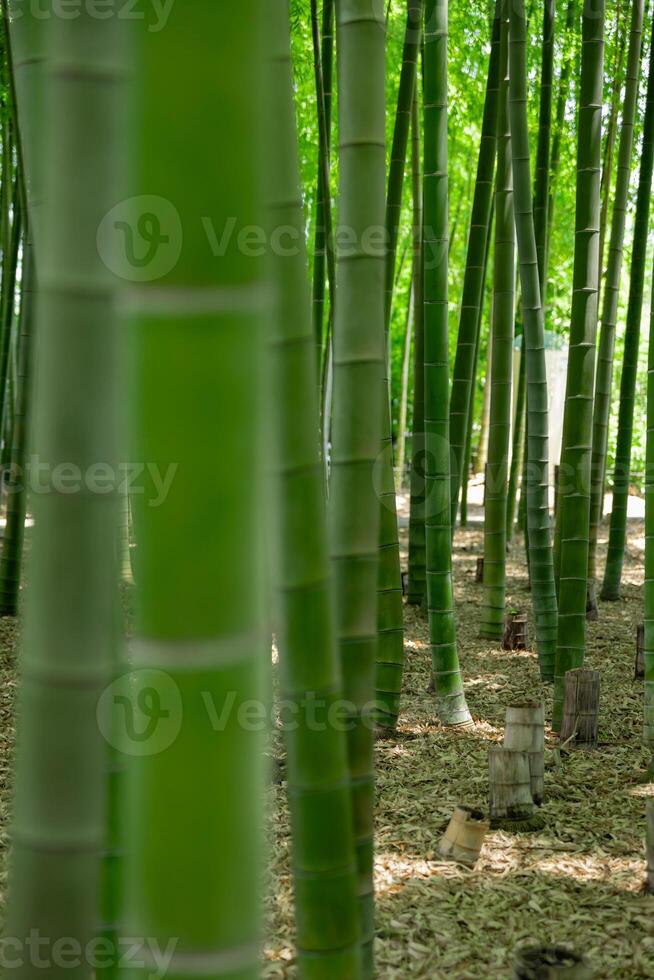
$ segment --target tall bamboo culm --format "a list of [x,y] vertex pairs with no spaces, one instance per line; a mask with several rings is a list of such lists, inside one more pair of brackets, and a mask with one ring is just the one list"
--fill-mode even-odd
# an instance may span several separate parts
[[378,602],[378,638],[376,688],[378,707],[377,722],[382,729],[394,729],[398,719],[404,666],[404,640],[402,588],[393,455],[390,382],[388,377],[390,353],[390,331],[398,235],[401,213],[405,170],[413,100],[416,87],[417,60],[421,37],[422,0],[407,0],[407,17],[386,202],[386,224],[387,246],[385,277],[385,341],[386,349],[384,379],[382,386],[382,453],[380,459],[380,520]]
[[385,355],[384,326],[384,294],[385,248],[370,240],[368,229],[383,227],[385,207],[385,36],[382,10],[365,0],[336,0],[339,112],[340,197],[339,220],[356,244],[337,253],[337,303],[334,328],[334,396],[330,499],[330,536],[335,587],[337,634],[344,680],[344,696],[351,706],[348,740],[362,940],[364,977],[372,977],[374,932],[373,843],[374,770],[372,717],[377,647],[377,601],[380,508],[373,481],[374,464],[380,453],[382,433],[382,384]]
[[[275,309],[269,345],[270,390],[276,393],[277,409],[273,421],[274,533],[273,538],[276,634],[279,653],[281,699],[285,706],[288,790],[291,817],[298,959],[301,977],[355,980],[360,977],[360,955],[354,846],[345,734],[336,724],[311,724],[306,707],[313,699],[326,721],[343,693],[335,636],[329,571],[323,469],[319,451],[317,389],[305,247],[289,256],[273,255],[270,262],[275,290]],[[303,242],[304,216],[300,185],[291,58],[288,0],[268,0],[267,34],[270,59],[269,112],[269,227],[294,228],[297,242]]]
[[469,418],[473,400],[473,388],[475,381],[475,353],[477,349],[486,272],[486,252],[493,201],[494,173],[497,143],[498,96],[499,90],[500,0],[496,0],[492,29],[491,45],[478,162],[469,232],[456,353],[453,371],[450,401],[450,435],[452,458],[451,496],[452,528],[456,523]]
[[645,522],[645,539],[644,618],[645,622],[644,653],[645,668],[644,677],[644,742],[652,754],[649,766],[650,777],[654,778],[654,277],[650,324],[648,366],[646,463],[645,490],[646,509]]
[[641,162],[634,228],[630,286],[624,343],[615,465],[613,479],[613,502],[611,515],[607,558],[601,598],[610,601],[619,599],[626,544],[628,503],[630,487],[633,422],[640,344],[642,312],[647,253],[652,181],[654,170],[654,46],[654,22],[653,18],[650,61],[644,120]]
[[626,220],[633,153],[634,131],[641,58],[644,8],[644,0],[633,0],[629,48],[618,154],[617,173],[606,279],[603,295],[595,390],[593,425],[593,447],[591,477],[591,507],[588,576],[588,610],[591,615],[597,615],[596,579],[597,575],[597,544],[603,505],[608,438],[612,391],[615,342]]
[[[111,676],[116,621],[115,560],[117,428],[115,286],[108,255],[99,253],[95,238],[105,214],[125,194],[119,177],[122,160],[123,22],[115,18],[104,24],[84,10],[74,21],[49,17],[40,24],[41,78],[30,80],[44,87],[29,94],[28,113],[43,99],[43,112],[23,133],[22,153],[28,170],[28,205],[38,199],[39,369],[36,375],[33,448],[40,465],[40,481],[31,498],[35,522],[25,617],[9,894],[6,936],[22,940],[35,931],[55,948],[58,942],[78,943],[83,951],[96,936],[100,857],[105,844],[104,778],[107,749],[98,724],[98,701]],[[88,966],[73,969],[62,959],[48,968],[49,978],[86,977]],[[77,469],[83,481],[73,493],[56,478],[62,467]],[[32,290],[35,254],[29,241],[24,252],[24,283]],[[23,966],[13,972],[19,978],[34,975],[26,956]],[[103,490],[92,485],[94,467],[102,469]],[[34,165],[35,155],[50,161],[46,173]],[[21,347],[29,346],[22,326]],[[25,298],[29,307],[35,300],[32,291]],[[23,324],[34,316],[23,310]],[[39,117],[45,132],[35,132]],[[24,371],[25,351],[18,356]]]
[[[125,325],[129,371],[131,459],[150,461],[165,473],[172,460],[177,465],[166,498],[153,507],[150,481],[132,499],[138,559],[134,637],[121,695],[125,700],[125,897],[120,936],[155,937],[164,944],[177,937],[167,972],[178,980],[198,977],[255,979],[259,974],[261,867],[260,828],[263,801],[262,724],[242,724],[242,705],[267,706],[262,683],[271,649],[263,602],[264,529],[262,468],[265,455],[263,325],[269,322],[269,293],[263,259],[246,256],[232,241],[218,261],[207,244],[205,215],[219,228],[234,214],[242,225],[261,226],[265,219],[262,162],[266,159],[265,118],[268,7],[260,0],[245,0],[238,4],[206,2],[172,8],[164,31],[150,32],[143,21],[134,21],[129,95],[132,114],[132,196],[125,214]],[[138,228],[146,213],[165,239],[142,270],[129,263],[129,230]],[[137,731],[149,730],[139,705],[153,705],[155,724],[146,743],[130,741],[127,717],[136,717]],[[153,968],[146,949],[139,952],[145,977]],[[217,731],[210,718],[233,705]],[[184,111],[188,91],[194,92],[194,113]],[[229,132],[229,154],[220,149]]]
[[438,713],[443,724],[454,725],[467,724],[471,718],[465,699],[457,649],[451,558],[450,459],[449,418],[447,399],[449,386],[448,279],[448,9],[447,0],[427,0],[425,11],[424,102],[424,358],[425,370],[426,566],[429,631],[433,675]]
[[549,505],[549,418],[547,378],[544,343],[544,318],[538,270],[538,259],[533,214],[527,110],[526,25],[523,0],[514,0],[510,4],[509,74],[510,78],[510,119],[513,151],[514,199],[523,313],[527,395],[527,450],[525,462],[529,564],[535,620],[536,640],[541,678],[547,681],[553,680],[557,622],[557,609]]
[[504,633],[505,607],[507,532],[507,500],[512,402],[513,347],[515,310],[515,231],[511,158],[511,138],[508,109],[509,83],[508,73],[509,11],[503,2],[501,18],[500,62],[499,77],[496,184],[495,197],[495,238],[492,325],[492,355],[490,373],[491,393],[488,454],[485,475],[484,570],[484,599],[481,614],[481,636],[499,641]]
[[533,204],[534,226],[538,259],[538,266],[542,304],[545,291],[545,281],[547,273],[547,214],[549,201],[551,131],[554,42],[556,0],[544,0],[539,116],[539,128],[534,185],[534,199]]
[[559,511],[560,541],[558,551],[560,565],[559,594],[559,614],[556,657],[553,726],[558,731],[562,717],[566,671],[583,665],[585,651],[590,502],[590,489],[599,274],[599,236],[604,34],[604,0],[588,0],[584,7],[582,21],[581,81],[578,120],[577,191],[575,235],[575,251],[568,373],[564,422]]
[[426,600],[425,541],[425,490],[424,467],[425,442],[424,425],[424,308],[422,242],[423,225],[420,123],[420,103],[417,84],[412,109],[412,190],[413,212],[413,281],[414,333],[413,356],[413,409],[410,476],[410,506],[408,556],[408,581],[407,600],[410,605],[422,605]]

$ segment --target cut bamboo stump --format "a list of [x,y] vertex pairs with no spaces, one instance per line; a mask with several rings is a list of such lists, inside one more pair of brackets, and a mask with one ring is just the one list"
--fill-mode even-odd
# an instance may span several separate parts
[[645,891],[649,894],[654,895],[654,799],[648,799],[646,805],[646,846],[647,872],[645,886]]
[[514,965],[513,980],[591,980],[595,973],[584,957],[564,947],[552,946],[526,947],[517,951]]
[[531,781],[528,752],[518,751],[501,746],[494,746],[489,751],[489,803],[491,828],[518,831],[526,831],[539,829],[544,825],[535,812],[535,806],[531,791]]
[[484,557],[478,557],[477,560],[475,581],[479,584],[483,583],[484,577]]
[[527,619],[525,615],[518,613],[508,613],[505,618],[505,625],[503,641],[503,648],[506,650],[525,650],[529,649],[529,636]]
[[636,654],[634,679],[644,679],[645,671],[645,628],[644,623],[638,625],[637,630]]
[[471,868],[475,867],[486,835],[491,825],[480,810],[462,806],[458,806],[454,811],[447,829],[437,848],[439,855],[443,858]]
[[600,672],[581,668],[568,671],[565,676],[565,695],[560,738],[561,744],[566,743],[580,747],[596,748],[598,739],[598,724],[600,685]]
[[527,753],[529,763],[531,795],[536,806],[541,806],[544,796],[544,706],[543,702],[523,702],[507,706],[504,740],[504,746],[508,749]]

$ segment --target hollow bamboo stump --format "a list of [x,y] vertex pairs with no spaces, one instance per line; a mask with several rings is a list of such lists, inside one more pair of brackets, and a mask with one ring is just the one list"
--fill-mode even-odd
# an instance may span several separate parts
[[479,584],[483,583],[484,575],[484,557],[478,557],[477,560],[475,581]]
[[654,799],[648,799],[646,805],[646,849],[647,869],[645,889],[648,894],[654,894]]
[[552,946],[535,947],[523,947],[517,951],[514,964],[513,980],[592,980],[594,972],[584,957],[564,947]]
[[489,804],[491,829],[519,830],[536,829],[535,808],[531,791],[531,781],[528,752],[518,751],[501,746],[493,746],[489,751]]
[[635,679],[644,679],[645,669],[645,628],[644,623],[638,625],[637,630],[636,652],[635,665]]
[[485,836],[490,828],[490,824],[481,811],[463,806],[458,806],[454,811],[447,829],[437,848],[439,856],[473,869],[478,859]]
[[598,738],[598,723],[600,684],[600,672],[581,668],[568,671],[565,676],[565,694],[562,723],[559,742],[573,744],[578,747],[596,747]]
[[540,807],[544,797],[544,704],[540,702],[523,702],[507,706],[504,740],[504,746],[509,749],[528,753],[531,792],[534,803]]
[[519,613],[509,613],[505,618],[505,625],[503,643],[504,650],[527,650],[529,647],[529,637],[527,617]]

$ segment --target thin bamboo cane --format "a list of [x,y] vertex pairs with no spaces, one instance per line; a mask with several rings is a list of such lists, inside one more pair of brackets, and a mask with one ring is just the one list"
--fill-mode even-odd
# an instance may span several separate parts
[[561,723],[566,672],[583,664],[586,636],[587,579],[589,542],[590,488],[599,270],[599,227],[601,160],[601,122],[603,89],[604,17],[604,0],[588,0],[583,11],[581,82],[578,121],[577,192],[575,235],[575,252],[568,374],[565,408],[560,493],[560,570],[559,611],[555,679],[553,728],[557,731]]
[[512,399],[513,349],[515,308],[515,230],[511,160],[511,140],[508,103],[509,91],[508,66],[509,22],[508,11],[503,3],[501,18],[500,62],[499,77],[496,184],[495,197],[495,245],[492,329],[492,358],[490,374],[491,393],[488,455],[486,468],[484,542],[484,597],[481,615],[481,636],[491,639],[501,639],[504,631],[506,581],[507,521],[507,499]]
[[[613,480],[613,501],[610,524],[608,551],[601,597],[605,600],[619,600],[626,543],[627,516],[630,486],[633,423],[640,344],[641,326],[651,200],[654,169],[654,55],[650,55],[650,61],[644,120],[641,162],[634,227],[629,298],[627,312],[621,381],[615,466]],[[650,51],[654,53],[654,23],[653,19]]]
[[424,463],[425,438],[424,431],[424,307],[422,245],[423,221],[422,196],[422,174],[420,140],[420,117],[419,98],[416,84],[412,109],[412,187],[413,209],[413,249],[414,333],[412,449],[410,475],[410,506],[408,556],[408,579],[407,600],[409,604],[421,604],[426,600],[425,543],[425,525],[424,512],[425,496]]
[[351,707],[348,738],[363,952],[363,976],[373,975],[374,908],[373,879],[373,821],[374,779],[372,722],[377,638],[380,503],[373,486],[373,470],[382,445],[382,379],[384,375],[384,276],[386,251],[383,243],[371,239],[369,230],[383,228],[385,200],[385,43],[383,14],[367,0],[337,0],[340,185],[339,221],[355,245],[342,245],[337,254],[337,302],[334,330],[334,395],[330,501],[330,534],[336,596],[337,633],[344,680],[344,694]]
[[653,296],[651,305],[648,362],[645,497],[646,508],[645,521],[645,562],[643,595],[644,607],[644,742],[652,754],[649,767],[650,775],[654,778],[654,275],[652,281]]
[[597,614],[596,584],[597,570],[597,547],[600,522],[602,515],[613,376],[615,342],[626,220],[633,153],[634,131],[641,58],[644,9],[644,0],[634,0],[632,7],[630,37],[617,168],[617,173],[606,281],[604,289],[595,388],[595,400],[593,422],[593,449],[591,475],[591,511],[588,574],[588,608],[591,615]]
[[523,470],[525,439],[526,394],[526,356],[524,339],[523,335],[520,353],[518,372],[518,383],[513,431],[511,461],[508,492],[506,528],[508,544],[512,541],[514,536],[519,477]]
[[545,0],[544,4],[539,116],[539,129],[535,168],[533,212],[540,284],[542,297],[545,291],[544,283],[547,275],[547,214],[549,198],[551,129],[555,18],[556,0]]
[[452,528],[456,523],[460,487],[463,475],[463,460],[474,381],[474,358],[480,321],[480,310],[483,300],[486,265],[485,257],[493,200],[494,172],[496,155],[499,81],[500,0],[496,0],[479,153],[466,260],[456,353],[453,371],[450,401],[450,434],[452,457],[452,481],[451,492]]
[[526,25],[523,0],[511,2],[510,65],[510,118],[513,150],[514,198],[522,299],[526,358],[527,407],[526,502],[528,533],[529,564],[534,606],[536,639],[541,677],[545,680],[553,679],[557,615],[548,496],[549,486],[549,444],[548,395],[544,343],[544,317],[541,296],[531,190],[529,139],[527,120],[526,53]]
[[318,22],[317,0],[311,0],[312,35],[314,50],[314,67],[318,121],[319,148],[318,159],[318,174],[316,182],[316,212],[314,242],[313,292],[313,317],[319,377],[322,367],[324,339],[325,297],[325,275],[327,270],[330,290],[330,318],[333,314],[335,291],[335,264],[332,235],[330,173],[333,61],[334,0],[323,0],[322,17],[322,31],[319,31]]
[[[329,721],[343,694],[333,623],[323,478],[317,429],[318,407],[310,305],[303,234],[304,219],[299,172],[291,58],[288,0],[275,0],[268,8],[270,67],[269,129],[270,187],[270,226],[293,228],[300,247],[289,255],[273,255],[272,270],[277,287],[277,302],[269,346],[270,389],[275,393],[277,408],[273,421],[275,509],[274,536],[275,598],[284,735],[287,749],[288,792],[292,824],[292,844],[299,969],[303,978],[360,978],[359,926],[356,899],[356,874],[345,732]],[[314,719],[307,706],[313,702],[318,714]]]
[[450,493],[451,486],[449,420],[447,397],[449,389],[448,304],[448,11],[447,0],[427,0],[425,12],[424,109],[424,304],[426,499],[425,517],[427,590],[430,644],[437,708],[441,722],[450,725],[468,724],[471,719],[465,699],[457,649],[452,578]]

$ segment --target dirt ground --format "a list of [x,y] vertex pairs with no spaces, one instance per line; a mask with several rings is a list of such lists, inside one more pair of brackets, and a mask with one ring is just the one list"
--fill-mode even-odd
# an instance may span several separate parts
[[[489,745],[502,740],[505,706],[516,700],[545,697],[546,717],[551,720],[551,690],[540,684],[535,653],[508,653],[478,636],[483,588],[475,583],[476,556],[482,552],[482,524],[456,533],[454,565],[460,651],[468,703],[476,722],[473,731],[457,734],[439,728],[427,690],[430,672],[425,615],[406,607],[407,662],[403,706],[396,740],[377,744],[376,874],[378,975],[385,980],[412,978],[428,980],[509,980],[515,947],[533,942],[563,942],[588,955],[599,980],[654,978],[654,897],[643,894],[645,797],[654,793],[654,786],[641,783],[648,756],[641,745],[643,682],[633,680],[636,626],[642,619],[643,523],[631,520],[622,602],[602,606],[600,622],[589,625],[587,664],[602,673],[600,749],[566,755],[559,765],[553,751],[556,741],[547,728],[545,830],[523,836],[491,831],[474,872],[438,860],[436,846],[453,809],[458,802],[487,808],[487,754]],[[283,785],[274,788],[273,882],[270,890],[266,977],[293,977],[292,900],[288,863],[289,841]],[[511,549],[507,601],[518,610],[531,611],[521,540]],[[603,527],[602,558],[608,533]]]

